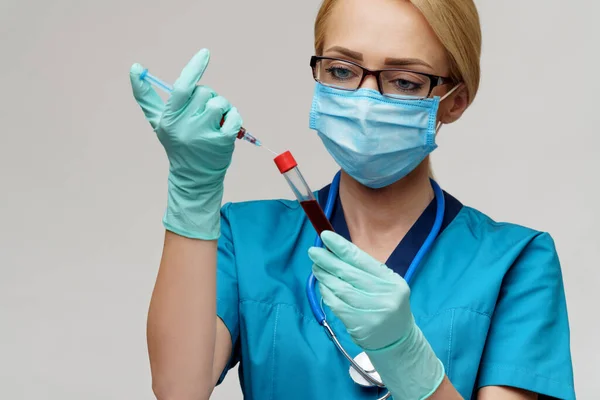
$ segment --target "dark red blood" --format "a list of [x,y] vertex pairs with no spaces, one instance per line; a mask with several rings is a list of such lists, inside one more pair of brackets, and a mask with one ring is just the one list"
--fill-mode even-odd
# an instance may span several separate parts
[[301,205],[316,231],[319,236],[320,236],[322,232],[327,230],[334,231],[333,227],[325,215],[322,209],[316,200],[309,200],[307,201],[300,202]]

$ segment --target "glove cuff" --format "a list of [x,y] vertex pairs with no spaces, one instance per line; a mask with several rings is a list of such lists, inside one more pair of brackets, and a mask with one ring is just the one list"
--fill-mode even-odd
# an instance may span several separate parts
[[168,208],[164,215],[162,221],[165,229],[178,235],[181,236],[193,239],[207,240],[207,241],[220,239],[220,217],[218,214],[215,222],[205,219],[205,223],[197,224],[194,222],[184,214],[177,214],[169,213]]
[[372,351],[366,351],[373,365],[379,374],[394,399],[417,400],[427,399],[436,391],[443,381],[445,374],[443,363],[438,359],[430,345],[416,324],[414,324],[413,328],[405,338],[383,349]]
[[163,218],[163,224],[166,229],[179,235],[193,239],[210,240],[217,240],[220,236],[220,211],[223,194],[223,187],[222,183],[213,187],[209,188],[203,193],[191,193],[180,190],[169,181],[169,185],[167,206]]

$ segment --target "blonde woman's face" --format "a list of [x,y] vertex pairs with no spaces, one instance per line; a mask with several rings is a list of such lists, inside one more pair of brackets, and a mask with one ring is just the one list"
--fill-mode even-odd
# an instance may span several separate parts
[[[450,72],[444,48],[423,16],[411,3],[405,0],[339,0],[327,22],[327,28],[323,50],[323,56],[340,58],[355,62],[369,69],[401,68],[433,75],[448,77]],[[363,83],[362,87],[377,90],[377,83],[374,77],[370,76]],[[433,94],[440,95],[449,90],[448,84],[443,87],[436,88]]]
[[[406,0],[339,0],[328,18],[322,55],[352,61],[370,70],[397,68],[444,77],[450,77],[450,64],[445,49],[419,10]],[[441,104],[438,113],[438,120],[444,123],[452,123],[460,117],[468,105],[466,91],[461,89],[455,92]],[[445,84],[433,88],[431,96],[442,96],[452,89],[453,84]],[[363,82],[361,87],[377,90],[378,86],[375,76],[368,76]]]

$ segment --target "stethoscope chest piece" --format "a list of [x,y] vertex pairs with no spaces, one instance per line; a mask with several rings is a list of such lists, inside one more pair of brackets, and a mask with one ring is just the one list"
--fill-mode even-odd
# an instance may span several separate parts
[[[372,364],[369,358],[365,352],[360,352],[353,360],[371,377],[375,380],[381,382],[380,376],[375,369]],[[367,380],[357,372],[355,368],[351,365],[349,369],[349,373],[354,382],[361,386],[366,387],[371,387],[376,386]]]

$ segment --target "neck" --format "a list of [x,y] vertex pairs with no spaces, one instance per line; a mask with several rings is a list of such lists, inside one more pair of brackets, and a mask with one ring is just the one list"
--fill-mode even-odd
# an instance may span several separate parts
[[340,198],[343,204],[344,214],[353,242],[360,241],[364,247],[380,247],[382,240],[397,244],[409,230],[432,200],[434,195],[429,179],[429,162],[427,158],[412,172],[400,181],[381,189],[371,189],[362,185],[343,172],[340,183]]

